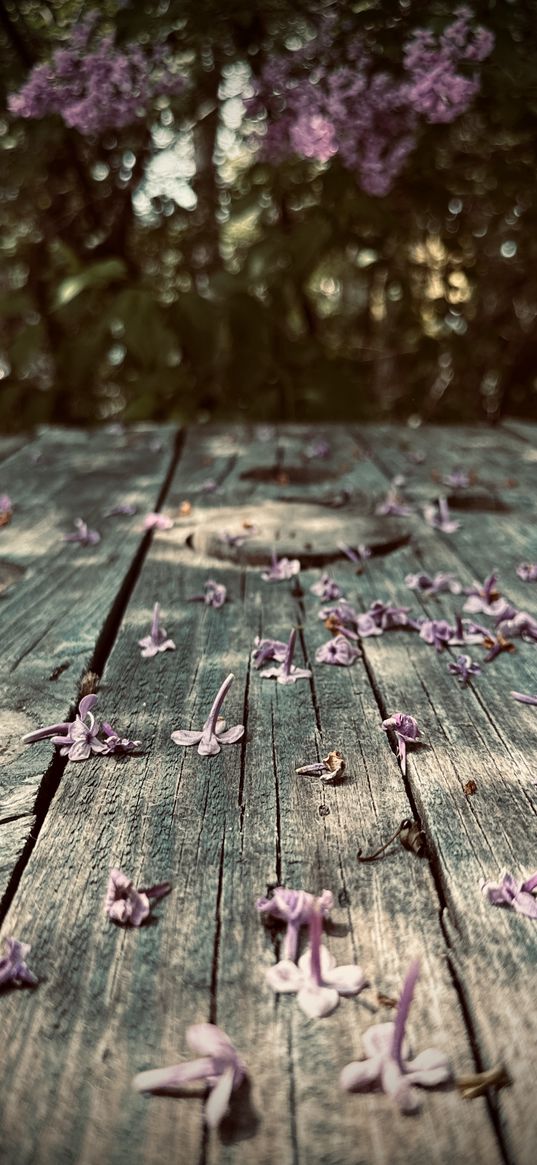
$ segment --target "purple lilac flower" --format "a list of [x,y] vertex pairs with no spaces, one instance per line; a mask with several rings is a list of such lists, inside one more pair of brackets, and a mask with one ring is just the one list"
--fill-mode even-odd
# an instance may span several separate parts
[[151,512],[146,515],[143,524],[143,529],[147,531],[150,530],[158,530],[165,531],[171,529],[174,525],[173,520],[164,514],[157,512]]
[[452,573],[446,572],[438,572],[432,577],[425,573],[410,574],[405,577],[405,584],[410,589],[422,592],[425,597],[432,597],[442,593],[460,594],[462,590],[461,584]]
[[271,564],[269,568],[261,573],[261,577],[264,581],[275,582],[288,580],[300,572],[300,561],[296,559],[289,560],[286,556],[278,560],[277,556],[273,553],[271,557]]
[[382,516],[408,516],[412,514],[412,508],[404,502],[395,488],[390,488],[384,500],[376,505],[375,510],[375,514]]
[[469,474],[466,470],[460,468],[456,468],[442,478],[444,484],[453,489],[464,489],[469,487],[471,483],[471,478]]
[[482,884],[481,891],[491,904],[500,906],[505,905],[530,918],[537,919],[537,899],[533,893],[537,888],[537,874],[533,874],[530,878],[518,883],[512,875],[504,870],[499,883],[486,882]]
[[141,1072],[133,1080],[133,1088],[139,1092],[167,1092],[183,1089],[185,1085],[197,1081],[205,1081],[211,1091],[204,1110],[205,1122],[209,1128],[217,1128],[228,1110],[231,1093],[241,1085],[246,1073],[246,1067],[228,1036],[214,1024],[203,1023],[190,1026],[187,1030],[186,1037],[189,1047],[199,1055],[198,1059],[164,1068]]
[[524,704],[533,705],[537,706],[537,695],[529,695],[518,692],[512,690],[510,693],[513,698],[519,702]]
[[302,1011],[310,1018],[320,1018],[330,1014],[339,1005],[339,995],[356,995],[368,984],[362,970],[358,965],[336,966],[334,958],[321,943],[323,919],[320,909],[313,907],[309,923],[310,946],[298,961],[298,965],[289,959],[284,959],[269,968],[266,974],[267,982],[275,993],[293,993],[297,995],[297,1002]]
[[357,618],[357,629],[361,637],[381,634],[385,631],[406,627],[415,630],[419,628],[419,623],[409,618],[408,613],[411,608],[385,603],[381,600],[375,600],[370,606],[369,610]]
[[448,670],[457,677],[458,681],[465,687],[472,677],[481,674],[481,669],[479,664],[472,661],[470,656],[462,654],[457,657],[456,661],[448,663]]
[[[346,35],[343,47],[334,34],[334,17],[327,14],[316,36],[298,50],[272,54],[255,79],[253,96],[246,101],[248,115],[264,116],[264,154],[278,162],[293,154],[324,164],[337,154],[342,165],[353,173],[363,190],[374,196],[386,196],[416,144],[420,120],[451,122],[467,108],[480,87],[476,73],[468,75],[468,62],[480,62],[491,51],[494,41],[492,34],[479,26],[471,28],[469,10],[461,10],[437,38],[427,30],[419,30],[404,45],[404,69],[399,77],[377,69],[361,33]],[[460,63],[465,61],[465,73],[459,71]]]
[[304,456],[308,459],[312,460],[328,458],[331,454],[331,445],[325,438],[318,438],[309,443],[304,450]]
[[203,593],[191,597],[188,601],[201,601],[206,605],[217,609],[223,606],[226,601],[227,595],[227,588],[222,584],[218,584],[214,579],[207,579],[203,585]]
[[111,868],[105,899],[104,908],[106,914],[112,921],[125,925],[138,927],[148,918],[151,908],[150,899],[157,900],[170,892],[171,886],[168,881],[151,887],[138,890],[134,887],[132,880],[120,870],[116,868]]
[[243,523],[243,530],[237,534],[232,534],[225,530],[219,534],[219,541],[229,546],[240,548],[244,542],[253,537],[259,532],[259,528],[254,523]]
[[447,501],[444,497],[439,497],[436,503],[429,504],[425,506],[423,511],[426,522],[432,527],[444,533],[452,533],[456,531],[460,528],[460,521],[451,518]]
[[138,641],[138,645],[142,648],[141,656],[145,658],[152,658],[159,653],[169,650],[175,650],[175,644],[173,640],[167,637],[166,629],[160,625],[160,608],[158,603],[155,603],[154,607],[150,634]]
[[434,620],[424,620],[421,622],[419,634],[422,639],[430,645],[434,646],[437,652],[444,650],[448,645],[461,643],[457,636],[456,628],[451,625],[445,620]]
[[287,651],[287,643],[268,638],[261,639],[256,636],[255,645],[252,654],[252,660],[256,669],[262,666],[270,660],[276,660],[282,663],[285,658]]
[[330,640],[317,649],[315,656],[316,662],[342,666],[351,666],[359,655],[359,651],[352,645],[344,635],[338,635]]
[[420,1106],[413,1086],[433,1087],[449,1081],[451,1073],[448,1060],[444,1053],[434,1048],[429,1048],[412,1060],[406,1058],[403,1048],[407,1019],[415,988],[420,972],[419,959],[411,963],[406,976],[394,1021],[370,1026],[362,1037],[365,1059],[348,1064],[340,1074],[340,1086],[347,1091],[357,1091],[382,1090],[397,1103],[403,1114],[415,1113]]
[[349,560],[355,564],[361,567],[366,559],[370,558],[372,553],[371,548],[365,544],[359,544],[355,549],[344,543],[338,543],[337,548],[342,551]]
[[201,731],[181,730],[174,731],[171,735],[171,739],[178,745],[189,747],[198,744],[198,754],[205,756],[212,756],[220,753],[222,744],[230,744],[238,742],[244,734],[244,725],[237,725],[225,731],[225,721],[218,716],[225,698],[234,679],[234,674],[230,673],[222,684],[214,700],[207,718]]
[[327,573],[323,573],[319,581],[313,584],[310,588],[310,592],[316,595],[324,602],[330,602],[338,599],[343,596],[343,592],[341,588]]
[[92,753],[106,753],[107,749],[105,744],[98,739],[99,726],[96,722],[91,710],[94,706],[98,697],[94,694],[89,694],[81,699],[75,720],[71,722],[63,722],[53,725],[46,726],[24,736],[23,743],[32,743],[50,738],[54,744],[60,746],[61,755],[67,755],[72,760],[87,760]]
[[76,543],[85,546],[95,545],[100,542],[101,536],[97,531],[89,529],[87,524],[82,518],[77,518],[74,523],[75,527],[77,528],[76,533],[64,534],[62,539],[66,542]]
[[321,608],[318,616],[330,630],[334,629],[334,633],[344,633],[356,638],[356,633],[351,630],[356,627],[359,617],[358,613],[355,609],[346,599],[342,598],[336,605]]
[[286,930],[283,949],[283,959],[296,962],[300,928],[310,923],[312,912],[316,909],[326,918],[334,905],[334,899],[332,893],[324,889],[319,897],[302,890],[294,890],[283,887],[275,887],[271,897],[260,897],[256,902],[256,909],[266,916],[271,916],[286,923]]
[[430,29],[416,29],[404,49],[404,65],[409,75],[408,99],[415,111],[431,123],[450,123],[466,110],[479,90],[479,80],[477,76],[458,72],[459,62],[479,62],[489,55],[494,45],[494,35],[482,26],[472,27],[472,14],[470,8],[462,7],[457,10],[454,22],[446,28],[438,39]]
[[396,712],[382,722],[382,730],[386,731],[393,730],[396,735],[398,743],[398,756],[400,760],[402,774],[406,776],[406,763],[407,743],[416,744],[421,734],[416,719],[410,715],[400,712]]
[[104,742],[106,746],[106,754],[128,754],[136,752],[140,747],[142,742],[139,740],[132,740],[120,736],[110,723],[103,722],[101,730],[104,735]]
[[5,953],[0,959],[0,988],[10,985],[20,986],[25,985],[35,986],[39,982],[27,966],[26,959],[32,947],[12,937],[5,937],[4,942]]
[[68,40],[53,53],[50,62],[34,66],[21,90],[8,99],[9,110],[17,116],[36,119],[55,114],[61,116],[66,125],[85,135],[94,135],[123,128],[146,116],[156,97],[181,92],[185,83],[173,70],[173,63],[165,56],[162,44],[146,51],[136,44],[116,48],[113,36],[96,34],[91,42],[99,15],[95,10],[71,28]]
[[309,764],[296,768],[295,772],[299,775],[315,776],[325,783],[334,783],[342,777],[346,767],[346,763],[342,754],[337,750],[332,750],[322,761]]
[[109,752],[106,745],[99,737],[100,726],[96,721],[91,710],[97,699],[97,695],[89,694],[80,701],[78,713],[74,721],[69,726],[66,734],[52,736],[52,743],[60,747],[60,755],[66,756],[72,761],[81,761],[89,759],[92,753],[101,754]]
[[537,563],[521,563],[516,569],[516,573],[521,580],[527,582],[537,582]]
[[138,508],[136,505],[129,503],[119,503],[104,513],[103,517],[108,518],[116,516],[133,516],[138,512]]
[[270,668],[260,673],[261,678],[275,678],[279,684],[294,684],[297,680],[311,678],[311,670],[303,668],[295,667],[292,663],[295,648],[297,632],[294,628],[290,634],[284,658],[280,666]]
[[474,613],[490,613],[491,605],[501,597],[496,585],[497,581],[497,576],[496,572],[492,572],[481,585],[476,580],[470,588],[464,588],[464,592],[468,597],[464,604],[464,610]]
[[510,613],[507,617],[504,615],[498,619],[498,629],[504,637],[515,638],[521,638],[526,641],[537,642],[537,620],[527,612],[523,611],[518,611],[513,614]]

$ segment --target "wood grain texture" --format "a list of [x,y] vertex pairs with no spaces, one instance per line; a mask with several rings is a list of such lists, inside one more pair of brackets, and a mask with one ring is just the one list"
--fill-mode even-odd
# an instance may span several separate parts
[[[358,435],[331,428],[332,457],[311,465],[304,452],[316,429],[298,426],[280,429],[268,441],[263,429],[202,429],[189,433],[163,507],[178,518],[172,531],[155,533],[116,633],[102,679],[98,710],[144,744],[144,755],[67,765],[1,930],[32,943],[31,965],[42,981],[35,991],[6,991],[0,998],[6,1080],[0,1102],[7,1165],[148,1165],[167,1160],[204,1165],[405,1165],[414,1162],[534,1165],[535,1125],[526,1083],[535,1071],[535,1023],[532,1012],[536,932],[532,921],[486,905],[478,885],[507,866],[520,876],[533,871],[535,857],[534,710],[506,702],[506,690],[531,683],[533,648],[527,644],[488,667],[468,690],[461,690],[440,657],[416,635],[399,632],[363,641],[361,656],[349,670],[314,663],[315,650],[327,637],[310,587],[320,570],[303,571],[299,583],[264,584],[242,547],[229,562],[209,554],[215,543],[194,536],[219,507],[245,507],[262,529],[265,503],[287,507],[292,528],[294,506],[331,507],[331,499],[349,494],[334,511],[334,542],[347,530],[353,545],[358,514],[372,524],[378,550],[360,577],[342,555],[330,570],[361,610],[376,596],[447,616],[457,608],[452,600],[419,601],[403,584],[409,571],[452,569],[467,583],[488,573],[491,549],[515,602],[528,594],[511,565],[536,553],[533,524],[510,513],[464,513],[462,530],[448,539],[428,529],[418,515],[400,522],[413,541],[384,553],[374,508],[391,476],[408,466],[401,431],[384,428]],[[503,1060],[514,1083],[495,1097],[465,1103],[452,1088],[424,1094],[420,1118],[401,1118],[384,1095],[346,1096],[337,1088],[340,1068],[361,1055],[361,1036],[367,1025],[393,1017],[376,995],[397,996],[408,962],[418,955],[423,966],[408,1032],[415,1051],[434,1044],[448,1052],[456,1074]],[[360,962],[372,985],[323,1021],[307,1021],[291,996],[275,998],[263,976],[278,954],[282,931],[262,924],[254,900],[277,882],[314,891],[331,888],[337,901],[325,940],[339,963]],[[188,1058],[185,1028],[205,1019],[226,1029],[249,1064],[249,1082],[236,1097],[219,1133],[204,1131],[201,1098],[141,1097],[130,1089],[135,1072]],[[140,931],[116,928],[103,915],[102,901],[111,864],[119,864],[140,884],[170,878],[174,889]],[[246,724],[245,740],[210,760],[174,745],[169,733],[177,727],[201,727],[216,689],[229,670],[237,677],[224,707],[227,722]],[[300,627],[299,662],[313,666],[313,679],[285,687],[261,678],[248,661],[255,634],[286,639],[292,625]],[[427,833],[432,860],[418,860],[397,844],[379,864],[358,865],[356,849],[374,847],[417,811]],[[424,747],[412,752],[405,782],[380,720],[397,707],[414,714],[423,729]],[[333,787],[295,773],[295,767],[325,754],[338,747],[348,760],[345,780]],[[142,660],[136,641],[146,632],[156,600],[177,651]],[[2,830],[15,829],[6,868],[23,835],[25,796],[15,781],[4,801]],[[229,601],[220,611],[187,601],[209,576],[228,585]],[[429,457],[453,458],[462,435],[419,432]],[[91,590],[107,563],[81,578],[77,608],[68,614],[74,640],[78,611],[93,610]],[[415,503],[431,494],[430,466],[412,468],[408,494]],[[514,434],[500,440],[493,471],[499,476],[523,442]],[[36,650],[43,665],[53,644],[45,635]],[[471,776],[479,790],[467,798],[462,787]],[[524,490],[530,488],[531,460],[524,468]],[[58,492],[53,484],[45,509],[55,506]]]
[[[99,644],[108,637],[108,620],[141,550],[151,539],[142,529],[144,514],[155,506],[171,459],[176,434],[167,428],[158,433],[158,449],[154,430],[141,428],[128,434],[47,430],[11,457],[4,467],[14,507],[12,523],[0,530],[0,572],[7,573],[9,585],[1,596],[2,651],[0,660],[1,728],[0,831],[6,862],[0,876],[0,899],[7,885],[9,842],[13,838],[11,868],[20,855],[22,831],[30,837],[36,797],[53,751],[47,743],[28,748],[22,744],[22,736],[41,725],[65,721],[77,699],[81,677],[92,663]],[[85,547],[63,542],[63,533],[72,530],[75,517],[81,516],[102,534],[98,545]],[[107,510],[119,502],[129,502],[139,508],[135,517],[104,517]],[[26,822],[15,830],[1,823],[23,816]]]

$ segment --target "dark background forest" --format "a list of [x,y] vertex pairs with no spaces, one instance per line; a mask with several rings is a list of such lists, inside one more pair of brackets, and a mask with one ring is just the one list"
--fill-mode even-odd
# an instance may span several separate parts
[[[105,0],[101,4],[59,0],[0,0],[1,101],[0,128],[0,424],[5,432],[46,422],[81,424],[177,419],[330,420],[387,418],[409,421],[498,420],[504,413],[537,416],[537,5],[523,0],[478,0],[462,12],[476,41],[446,33],[460,10],[439,0],[359,0],[351,2],[260,0]],[[423,64],[434,55],[446,97]]]

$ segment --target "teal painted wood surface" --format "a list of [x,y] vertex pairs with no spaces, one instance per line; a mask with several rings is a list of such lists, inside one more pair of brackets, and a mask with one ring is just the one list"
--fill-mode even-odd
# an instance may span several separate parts
[[[154,1163],[360,1165],[461,1162],[533,1165],[537,1126],[528,1086],[536,1071],[535,967],[537,924],[484,902],[479,885],[507,868],[521,878],[536,868],[535,709],[511,701],[509,690],[537,691],[534,645],[519,642],[463,690],[446,668],[450,653],[437,654],[416,635],[402,631],[362,640],[356,663],[349,670],[315,664],[315,651],[328,637],[310,589],[324,563],[360,611],[378,597],[433,617],[451,617],[461,606],[456,596],[420,599],[403,584],[406,573],[452,569],[466,586],[497,567],[503,592],[518,606],[534,612],[537,587],[516,578],[517,562],[537,559],[532,431],[514,424],[501,430],[371,427],[357,431],[289,426],[279,430],[201,427],[176,440],[170,429],[86,434],[49,431],[5,456],[2,485],[15,501],[13,521],[0,532],[0,563],[11,579],[1,600],[3,764],[0,789],[0,879],[3,933],[28,941],[39,988],[0,992],[2,1161],[10,1165],[150,1165]],[[348,1096],[338,1089],[339,1070],[361,1054],[361,1034],[370,1023],[389,1021],[409,961],[418,955],[423,967],[408,1030],[415,1051],[434,1044],[449,1053],[455,1076],[503,1063],[512,1085],[466,1102],[454,1087],[424,1093],[420,1116],[404,1119],[383,1095]],[[292,996],[275,998],[263,979],[280,948],[281,931],[262,925],[254,900],[277,883],[336,896],[326,942],[339,963],[360,962],[371,985],[323,1021],[306,1020]],[[201,1097],[142,1097],[130,1087],[136,1072],[188,1058],[187,1025],[208,1020],[223,1026],[244,1056],[250,1072],[218,1133],[204,1127]],[[87,669],[95,671],[100,715],[144,743],[141,755],[64,764],[46,741],[24,749],[23,732],[72,713]],[[116,928],[102,912],[109,866],[118,864],[141,885],[170,878],[174,889],[140,930]],[[217,687],[230,670],[236,676],[224,709],[228,724],[245,723],[245,738],[211,760],[173,744],[169,734],[178,727],[201,727]],[[292,626],[300,627],[297,662],[312,667],[312,679],[287,687],[262,679],[249,660],[255,635],[286,639]],[[473,470],[476,481],[454,498],[462,529],[448,536],[429,529],[419,507],[439,495],[439,478],[459,464]],[[358,864],[355,852],[373,848],[416,813],[428,840],[428,858],[419,860],[397,843],[378,864]],[[381,719],[398,708],[418,717],[425,745],[411,752],[404,780]],[[294,771],[334,747],[347,757],[345,777],[334,787]],[[301,579],[275,584],[261,582],[260,565],[274,549],[302,559]],[[155,600],[177,650],[144,660],[137,642],[148,631]],[[398,473],[414,512],[403,518],[375,517],[375,506]],[[60,535],[79,514],[103,533],[98,547],[62,544]],[[218,611],[190,601],[209,576],[228,587],[228,602]],[[360,575],[339,550],[339,542],[369,542],[375,551]],[[143,534],[142,515],[156,506],[175,520],[172,530]],[[137,516],[104,520],[102,511],[125,499],[140,506]],[[327,460],[306,457],[307,445],[321,435],[331,443]],[[222,539],[226,533],[247,535],[239,548]],[[416,448],[426,454],[419,466],[407,458]]]

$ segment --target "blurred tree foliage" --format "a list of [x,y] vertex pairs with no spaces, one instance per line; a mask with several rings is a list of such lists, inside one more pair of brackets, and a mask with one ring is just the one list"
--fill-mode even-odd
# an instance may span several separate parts
[[380,67],[400,68],[402,43],[416,26],[444,27],[454,8],[438,0],[288,0],[105,0],[97,6],[104,28],[115,29],[117,44],[163,42],[177,59],[186,82],[182,93],[157,99],[153,112],[123,129],[91,137],[67,128],[58,115],[29,121],[7,113],[7,97],[21,88],[35,63],[47,60],[94,5],[74,0],[0,0],[1,117],[0,146],[3,152],[0,210],[0,420],[5,430],[45,421],[74,423],[209,416],[321,420],[353,418],[496,419],[504,412],[533,415],[537,398],[537,3],[481,0],[471,5],[476,19],[495,34],[495,50],[481,68],[481,91],[468,112],[451,125],[425,126],[401,176],[385,198],[367,196],[337,160],[325,165],[296,159],[277,165],[266,164],[252,137],[255,126],[245,118],[243,99],[271,54],[300,42],[329,9],[361,32]]

